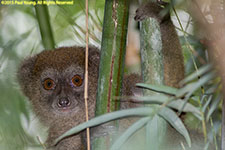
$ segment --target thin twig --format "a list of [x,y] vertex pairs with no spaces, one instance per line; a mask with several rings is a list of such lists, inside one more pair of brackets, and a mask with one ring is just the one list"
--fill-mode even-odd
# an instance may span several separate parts
[[[88,0],[86,0],[86,46],[85,61],[85,88],[84,93],[85,105],[86,117],[86,121],[90,120],[89,119],[88,114],[88,102],[87,104],[88,96],[88,44],[89,40],[88,27]],[[90,131],[88,127],[86,131],[87,133],[87,150],[90,150]]]
[[42,141],[41,141],[39,136],[37,136],[37,139],[38,141],[41,145],[44,150],[46,150],[46,147]]

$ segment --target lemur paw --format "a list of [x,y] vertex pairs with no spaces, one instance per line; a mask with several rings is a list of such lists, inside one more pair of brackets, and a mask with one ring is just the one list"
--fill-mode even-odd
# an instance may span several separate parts
[[149,17],[145,14],[147,14],[146,10],[141,7],[136,10],[136,14],[134,18],[136,22],[137,21],[141,21]]

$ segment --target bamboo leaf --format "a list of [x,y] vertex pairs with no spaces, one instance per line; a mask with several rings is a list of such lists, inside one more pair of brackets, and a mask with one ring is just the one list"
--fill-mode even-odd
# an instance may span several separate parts
[[176,95],[177,89],[172,87],[161,85],[146,84],[144,83],[139,83],[137,84],[136,85],[136,86],[149,89],[153,91],[159,92],[160,93],[164,93],[170,95]]
[[166,108],[161,109],[159,113],[159,115],[169,122],[181,135],[183,135],[186,140],[187,144],[188,142],[189,147],[191,147],[191,140],[188,132],[184,125],[180,119],[176,114],[176,113],[171,110],[171,109],[164,107]]
[[220,84],[221,83],[217,83],[217,84],[214,85],[214,84],[209,87],[209,89],[206,89],[208,90],[204,93],[206,94],[210,95],[208,94],[214,94],[215,91],[219,88]]
[[171,99],[172,98],[167,96],[160,94],[162,95],[148,96],[135,97],[131,97],[129,98],[134,99],[141,102],[149,104],[166,104],[166,106],[177,110],[181,110],[182,112],[186,112],[197,113],[195,114],[199,115],[201,114],[198,108],[189,103],[187,103],[183,100],[179,99],[175,100]]
[[140,101],[141,102],[151,104],[162,104],[167,102],[172,99],[168,96],[161,94],[157,95],[147,96],[140,96],[134,97],[136,96],[130,97],[127,98],[132,99],[138,102]]
[[200,78],[197,82],[191,83],[182,88],[177,91],[176,96],[177,97],[182,97],[186,94],[188,95],[185,97],[189,98],[195,91],[206,83],[210,80],[214,78],[216,75],[216,73],[214,72],[209,72],[209,73]]
[[214,99],[212,104],[211,105],[209,110],[207,114],[207,118],[206,116],[207,120],[208,121],[214,111],[217,109],[220,102],[222,99],[220,94],[216,99]]
[[149,149],[153,149],[155,150],[160,149],[160,147],[161,145],[157,143],[163,143],[165,139],[165,136],[167,132],[167,124],[166,120],[162,119],[157,113],[153,118],[154,119],[150,120],[146,126],[146,142],[147,140],[146,144]]
[[141,108],[137,108],[122,110],[113,112],[103,115],[94,118],[90,120],[72,128],[66,132],[58,138],[56,139],[55,144],[59,142],[62,139],[66,137],[77,133],[85,129],[86,128],[96,126],[101,124],[104,123],[117,119],[125,117],[136,116],[148,116],[152,114],[153,112],[152,108],[150,107],[139,107]]
[[136,122],[125,131],[114,143],[111,147],[111,150],[118,150],[131,136],[132,135],[144,126],[147,122],[151,120],[151,117],[146,117],[144,118],[143,118],[139,120]]
[[182,100],[178,99],[180,100],[175,100],[170,102],[167,106],[171,107],[171,108],[179,110],[183,112],[187,112],[196,113],[198,115],[200,115],[201,114],[198,108],[189,103],[187,103],[183,100]]
[[183,80],[182,79],[181,84],[185,84],[195,79],[196,79],[204,74],[208,72],[212,69],[212,65],[210,64],[208,64],[202,67],[197,71],[193,73],[187,77]]
[[[202,108],[202,112],[205,112],[206,110],[206,109],[210,103],[212,99],[212,95],[208,96],[210,97],[206,96],[202,96],[204,97],[203,100],[202,99],[201,103],[204,104],[203,107]],[[203,102],[203,101],[205,98],[205,97],[208,98],[205,103],[205,105]]]

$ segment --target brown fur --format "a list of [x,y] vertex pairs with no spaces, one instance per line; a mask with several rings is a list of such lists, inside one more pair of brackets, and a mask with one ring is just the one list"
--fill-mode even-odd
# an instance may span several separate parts
[[[44,70],[47,68],[54,67],[54,69],[60,70],[64,70],[65,68],[70,66],[73,63],[82,67],[84,67],[84,47],[77,47],[75,51],[74,48],[75,47],[70,47],[66,48],[62,47],[55,50],[49,51],[44,51],[41,53],[37,55],[36,63],[35,63],[33,71],[33,74],[37,76]],[[80,59],[77,59],[78,58]]]
[[[76,91],[74,95],[78,93],[80,95],[76,97],[78,97],[79,109],[66,114],[55,113],[50,105],[45,101],[49,101],[42,93],[43,90],[40,83],[40,77],[43,71],[50,68],[54,68],[53,73],[58,71],[63,73],[65,69],[69,67],[73,64],[83,69],[80,73],[84,73],[84,61],[85,49],[82,47],[63,47],[55,50],[49,51],[44,51],[34,56],[24,60],[19,70],[18,75],[19,82],[24,93],[29,99],[37,116],[38,116],[43,123],[49,127],[49,135],[47,141],[47,147],[51,147],[55,139],[74,126],[79,124],[85,121],[85,109],[83,95],[84,91],[82,86],[78,91]],[[98,49],[91,47],[89,54],[89,99],[88,101],[89,105],[89,116],[91,119],[94,115],[95,109],[95,104],[97,84],[98,75],[99,53]],[[78,135],[68,138],[62,141],[53,149],[56,150],[78,150],[85,149],[82,143],[83,134],[78,134]],[[67,95],[71,95],[71,93],[66,93]]]

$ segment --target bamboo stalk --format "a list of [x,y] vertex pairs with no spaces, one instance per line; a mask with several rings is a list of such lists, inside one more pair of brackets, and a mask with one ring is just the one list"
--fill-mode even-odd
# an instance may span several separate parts
[[45,49],[54,49],[55,45],[54,37],[53,34],[52,30],[49,16],[48,7],[45,5],[36,5],[35,8],[37,19],[39,26],[40,31],[42,39],[43,47],[44,45]]
[[[103,25],[103,31],[101,49],[101,55],[98,84],[96,108],[96,116],[117,110],[119,109],[119,103],[113,98],[121,95],[121,89],[124,69],[124,65],[126,45],[126,41],[128,24],[129,0],[106,0],[105,5],[105,9]],[[96,138],[94,141],[94,149],[109,149],[109,143],[110,139],[104,138]],[[114,122],[113,124],[108,124],[105,126],[116,126]]]
[[[164,81],[163,57],[162,41],[161,36],[160,26],[157,20],[153,18],[148,18],[140,22],[140,38],[141,60],[141,65],[143,82],[146,83],[159,85],[163,85]],[[166,123],[162,118],[157,115],[156,115],[151,123],[148,124],[146,130],[146,141],[148,149],[160,150],[160,145],[161,147],[163,140],[164,135],[165,137],[167,127]],[[146,96],[154,95],[157,94],[149,90],[144,89],[143,92],[145,97]],[[158,109],[158,107],[156,106],[152,106],[153,108]],[[156,126],[157,123],[157,128]]]

